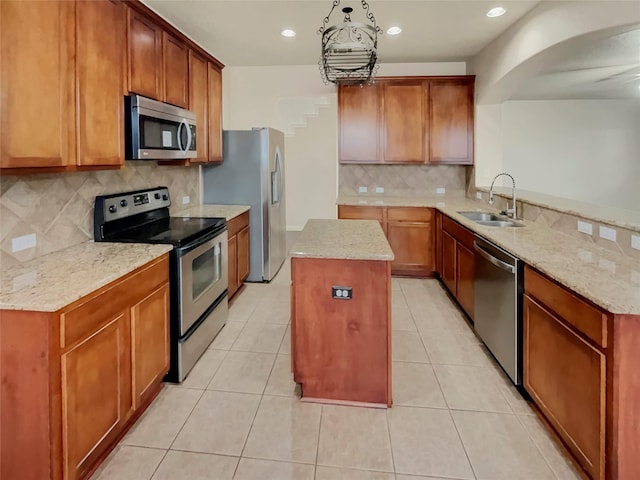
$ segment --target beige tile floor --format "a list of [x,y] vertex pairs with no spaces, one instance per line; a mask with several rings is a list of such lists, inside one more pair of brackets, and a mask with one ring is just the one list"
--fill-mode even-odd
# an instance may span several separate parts
[[288,260],[274,281],[267,285],[249,284],[233,302],[227,324],[182,385],[168,385],[96,473],[92,480],[421,480],[464,479],[495,480],[571,480],[580,478],[525,402],[495,364],[436,280],[393,279],[393,408],[386,410],[302,403],[298,400],[290,371],[289,306],[290,266]]

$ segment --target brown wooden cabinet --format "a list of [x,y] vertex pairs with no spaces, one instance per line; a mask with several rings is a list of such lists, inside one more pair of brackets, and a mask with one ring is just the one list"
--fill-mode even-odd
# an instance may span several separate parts
[[0,393],[0,477],[30,480],[71,480],[87,478],[161,389],[163,377],[169,366],[168,320],[169,316],[168,285],[169,270],[168,253],[131,273],[55,312],[0,311],[0,372],[4,385]]
[[432,276],[435,270],[433,215],[433,210],[429,208],[415,207],[385,207],[338,205],[338,219],[345,219],[378,220],[394,253],[395,258],[391,265],[391,271],[393,275],[417,276]]
[[473,320],[474,316],[475,294],[474,282],[475,256],[473,244],[475,236],[472,232],[443,214],[438,226],[440,230],[435,236],[442,239],[438,246],[441,260],[439,273],[442,281],[459,303],[468,316]]
[[378,85],[362,86],[342,86],[338,88],[339,156],[341,163],[379,163],[380,123],[380,106],[381,100]]
[[248,211],[227,222],[228,234],[228,294],[230,299],[235,295],[242,285],[249,273],[250,258],[249,245],[249,213]]
[[383,132],[383,162],[388,163],[425,163],[425,141],[426,131],[424,127],[424,121],[425,89],[421,80],[411,81],[406,79],[397,81],[387,81],[382,84],[383,106],[382,124]]
[[208,83],[208,158],[209,162],[221,163],[223,161],[222,138],[222,73],[219,67],[210,62],[207,67],[208,71],[207,79]]
[[360,88],[340,86],[338,90],[339,142],[339,158],[341,163],[465,164],[473,164],[474,112],[474,76],[455,76],[451,77],[399,77],[379,78],[374,86]]
[[184,108],[188,108],[189,102],[189,50],[186,45],[176,38],[165,31],[162,32],[163,60],[163,69],[164,91],[163,101]]
[[206,59],[192,50],[189,50],[189,110],[193,111],[196,115],[197,135],[196,142],[197,154],[197,158],[191,160],[192,163],[208,162],[209,138],[209,110],[208,87],[208,67]]
[[128,43],[128,92],[139,94],[151,98],[160,100],[164,97],[163,87],[164,81],[163,77],[162,46],[162,30],[158,24],[131,8],[128,8],[128,29],[127,33]]

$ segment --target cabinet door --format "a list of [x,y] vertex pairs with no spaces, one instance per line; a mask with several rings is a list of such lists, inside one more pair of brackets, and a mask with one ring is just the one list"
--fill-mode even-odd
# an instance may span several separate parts
[[197,158],[191,160],[191,162],[208,162],[208,133],[209,129],[208,124],[209,120],[208,107],[207,61],[199,55],[193,51],[189,49],[189,110],[193,111],[196,115],[196,126],[197,136],[196,140],[197,154]]
[[135,409],[143,403],[151,387],[166,374],[169,368],[169,285],[165,284],[132,307],[131,314],[133,383],[133,395]]
[[189,69],[188,56],[188,48],[182,43],[164,31],[162,34],[163,40],[164,92],[164,101],[171,104],[184,108],[188,108],[189,99],[188,82]]
[[442,275],[443,256],[442,241],[443,243],[442,236],[443,232],[442,227],[442,215],[440,212],[436,212],[435,241],[435,271],[440,275]]
[[208,154],[209,162],[223,162],[222,151],[222,75],[220,70],[211,63],[208,63],[208,123],[209,150]]
[[457,257],[456,276],[456,296],[460,304],[469,316],[474,319],[474,302],[475,297],[474,293],[475,261],[475,256],[473,252],[460,243],[456,241],[456,253]]
[[238,248],[237,235],[234,235],[228,239],[228,295],[230,299],[239,288],[238,275]]
[[56,167],[75,164],[75,113],[73,93],[75,89],[74,78],[74,3],[62,0],[45,2],[23,1],[0,1],[0,93],[0,168],[31,167]]
[[94,332],[62,356],[61,362],[63,442],[63,457],[64,479],[74,479],[83,477],[111,443],[115,441],[132,410],[131,377],[130,325],[128,312],[122,312],[97,331]]
[[129,8],[128,13],[128,86],[129,92],[138,94],[161,101],[163,96],[162,87],[163,81],[162,76],[163,72],[162,63],[162,31],[158,25]]
[[605,355],[585,341],[550,312],[526,295],[524,305],[524,385],[546,417],[592,479],[604,479],[604,448],[606,385],[605,379],[606,369]]
[[441,277],[446,286],[455,296],[456,294],[456,242],[454,238],[445,231],[442,231],[442,270]]
[[394,253],[395,258],[391,265],[392,273],[397,274],[427,274],[433,272],[433,243],[432,239],[433,235],[432,227],[430,223],[417,222],[393,222],[389,221],[387,224],[387,239]]
[[249,273],[250,260],[249,239],[249,227],[247,226],[237,233],[237,277],[239,283],[243,282]]
[[474,87],[472,79],[464,78],[462,79],[453,79],[431,80],[429,84],[429,114],[428,118],[429,128],[430,163],[473,164],[473,112],[474,104],[473,95]]
[[125,8],[123,4],[110,1],[77,1],[76,6],[76,60],[78,119],[78,165],[121,165],[124,161],[124,137],[123,114],[125,38],[126,27]]
[[380,161],[378,148],[379,140],[379,121],[380,113],[379,88],[375,85],[362,87],[356,86],[342,86],[338,87],[339,137],[339,156],[340,162],[347,163],[351,162],[376,163]]
[[384,162],[420,163],[424,163],[425,159],[424,107],[423,83],[421,81],[415,82],[404,81],[400,82],[389,81],[382,84],[383,95],[384,155]]

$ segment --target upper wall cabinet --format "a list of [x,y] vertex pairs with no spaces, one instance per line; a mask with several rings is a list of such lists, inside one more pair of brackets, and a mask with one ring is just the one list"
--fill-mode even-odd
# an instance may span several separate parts
[[467,165],[473,163],[473,147],[474,77],[470,76],[455,77],[416,77],[380,78],[374,86],[360,87],[339,87],[339,105],[340,163],[456,164]]
[[208,84],[208,156],[210,162],[215,162],[220,163],[223,161],[222,152],[222,73],[220,68],[209,61],[207,68],[208,72],[207,78]]
[[188,108],[195,113],[196,117],[197,133],[196,145],[197,149],[197,158],[192,160],[196,162],[208,162],[208,126],[209,120],[208,109],[208,71],[206,59],[190,49],[188,58],[189,64],[189,101]]
[[32,1],[12,2],[0,2],[1,58],[0,90],[2,94],[0,102],[0,166],[5,172],[18,171],[72,171],[82,167],[107,167],[120,165],[124,162],[122,97],[124,93],[123,82],[124,5],[110,1],[94,2],[71,2],[62,0],[45,2]]
[[160,100],[163,96],[162,33],[162,29],[148,18],[129,8],[128,13],[128,88],[129,92]]
[[163,32],[163,61],[164,83],[164,101],[183,108],[187,108],[189,104],[189,50],[184,44],[166,32]]

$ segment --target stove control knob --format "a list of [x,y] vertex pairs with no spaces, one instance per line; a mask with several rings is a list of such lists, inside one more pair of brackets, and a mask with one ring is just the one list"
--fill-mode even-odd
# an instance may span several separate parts
[[110,205],[108,210],[109,210],[110,213],[116,213],[117,209],[118,208],[114,205]]
[[161,195],[160,197],[160,193],[156,193],[155,192],[154,197],[156,200],[160,199]]
[[120,205],[123,207],[127,207],[128,203],[127,200],[124,199],[120,201]]
[[163,200],[166,201],[167,201],[169,197],[168,196],[167,194],[163,194],[162,197]]

